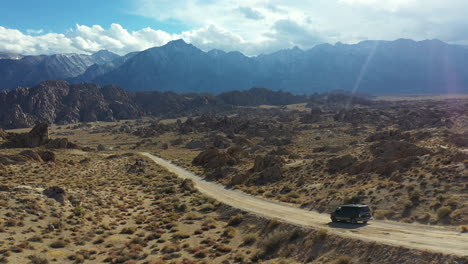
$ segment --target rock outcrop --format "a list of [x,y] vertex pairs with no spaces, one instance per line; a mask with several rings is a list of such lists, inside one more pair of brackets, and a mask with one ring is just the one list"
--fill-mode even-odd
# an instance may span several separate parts
[[52,123],[65,124],[81,122],[106,121],[112,121],[118,119],[133,119],[143,116],[143,111],[139,108],[134,101],[134,95],[114,86],[107,86],[102,88],[95,84],[79,84],[71,85],[64,81],[47,81],[31,88],[19,88],[12,90],[0,92],[0,127],[7,128],[17,128],[28,127],[41,122],[52,124]]
[[3,165],[13,165],[28,162],[52,162],[56,161],[56,154],[50,151],[42,151],[24,150],[18,154],[12,155],[0,155],[0,164]]
[[204,151],[199,154],[191,163],[196,166],[201,166],[207,169],[218,169],[229,165],[230,166],[237,164],[237,159],[229,154],[228,152],[224,151],[215,148],[211,148]]
[[13,133],[8,133],[6,136],[6,141],[3,145],[4,147],[15,148],[34,148],[45,145],[49,141],[48,132],[48,123],[40,123],[33,127],[31,131],[27,133],[19,133],[21,134]]
[[274,155],[269,154],[264,156],[257,156],[254,162],[254,165],[250,171],[251,173],[249,180],[248,180],[250,184],[263,185],[281,180],[283,176],[283,170],[282,168],[284,164],[284,160],[281,157]]
[[55,200],[58,202],[62,203],[62,204],[66,202],[68,198],[68,196],[66,192],[62,187],[54,186],[53,187],[49,187],[47,188],[43,191],[43,195],[47,196],[47,197]]
[[356,162],[356,165],[347,168],[347,172],[354,174],[359,173],[366,173],[373,172],[387,177],[396,171],[403,172],[419,164],[419,156],[425,155],[430,153],[430,151],[411,143],[403,141],[381,141],[371,145],[370,149],[373,159],[369,161]]
[[49,139],[48,128],[48,123],[41,123],[33,127],[33,128],[30,132],[26,133],[8,133],[5,142],[0,146],[7,148],[34,148],[43,146],[50,149],[77,149],[81,147],[69,141],[65,138],[57,139]]

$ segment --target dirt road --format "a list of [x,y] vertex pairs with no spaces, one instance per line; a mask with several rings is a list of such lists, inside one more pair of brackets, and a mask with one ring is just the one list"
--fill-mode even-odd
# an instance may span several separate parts
[[462,256],[468,256],[468,233],[461,233],[447,227],[439,227],[372,220],[368,225],[354,225],[343,223],[330,223],[329,215],[305,210],[296,207],[249,195],[240,191],[227,189],[218,183],[206,181],[187,170],[171,163],[171,162],[147,153],[140,153],[182,178],[188,178],[193,180],[197,188],[203,193],[221,202],[233,207],[268,218],[275,218],[281,221],[293,224],[319,229],[325,229],[329,232],[339,235],[367,241],[378,242],[398,246],[438,252],[445,254],[452,254]]

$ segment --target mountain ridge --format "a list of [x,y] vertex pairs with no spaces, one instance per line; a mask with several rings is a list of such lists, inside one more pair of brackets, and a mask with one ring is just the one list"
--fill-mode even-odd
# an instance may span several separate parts
[[226,52],[215,50],[205,52],[180,40],[146,50],[137,54],[122,64],[93,79],[87,80],[103,85],[113,83],[132,91],[150,90],[184,92],[203,92],[220,93],[232,90],[243,90],[253,87],[267,87],[273,90],[282,90],[298,93],[322,92],[339,89],[360,91],[375,94],[422,94],[454,92],[468,92],[468,53],[466,49],[437,40],[416,41],[408,39],[399,39],[394,41],[363,41],[356,44],[320,44],[309,50],[303,50],[296,48],[281,50],[274,53],[249,57],[237,52]]
[[[98,63],[79,68],[81,73],[56,76],[46,73],[44,78],[37,77],[40,81],[50,79],[64,79],[72,83],[94,82],[102,86],[111,84],[120,86],[129,91],[171,91],[179,93],[196,92],[221,93],[234,90],[244,90],[254,87],[266,87],[273,90],[283,90],[299,94],[306,93],[324,92],[338,89],[376,94],[427,94],[464,93],[468,92],[468,49],[464,46],[447,44],[439,40],[430,40],[416,41],[409,39],[398,39],[393,41],[368,40],[353,44],[344,44],[339,42],[332,44],[324,43],[307,50],[296,47],[280,50],[276,52],[249,57],[237,51],[227,52],[215,49],[206,52],[182,40],[175,40],[159,47],[155,47],[139,52],[134,52]],[[39,82],[27,82],[20,80],[15,86],[28,86]],[[6,82],[0,78],[0,87],[13,88],[13,81],[6,85],[1,85]],[[40,57],[26,57],[20,60],[36,60],[40,61]],[[0,59],[0,74],[3,67]],[[41,62],[30,62],[35,65]]]
[[70,53],[70,54],[36,55],[38,56],[29,55],[25,56],[20,54],[18,58],[0,59],[0,89],[12,89],[21,86],[31,86],[43,81],[49,80],[64,79],[75,77],[84,73],[87,68],[95,64],[102,64],[114,60],[120,56],[108,51],[99,51],[91,55]]
[[0,91],[0,128],[14,128],[31,127],[38,123],[43,122],[51,124],[69,124],[81,122],[110,121],[129,119],[135,119],[145,116],[158,116],[172,118],[210,112],[229,110],[236,106],[250,106],[264,104],[277,105],[307,102],[308,97],[293,95],[289,93],[272,91],[262,88],[256,88],[245,91],[235,91],[219,95],[205,94],[177,94],[173,92],[128,92],[116,86],[110,85],[102,87],[94,83],[71,84],[65,81],[46,81],[32,87],[19,87],[12,90],[6,90]]

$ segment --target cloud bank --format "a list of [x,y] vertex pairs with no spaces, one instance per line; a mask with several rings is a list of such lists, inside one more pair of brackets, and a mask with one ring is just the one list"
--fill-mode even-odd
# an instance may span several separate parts
[[76,53],[90,53],[105,49],[121,54],[163,45],[169,41],[181,38],[204,50],[217,49],[228,51],[237,50],[249,55],[272,52],[279,49],[296,46],[307,49],[324,42],[334,43],[339,41],[349,43],[370,39],[391,40],[401,38],[411,38],[416,40],[437,38],[450,43],[468,44],[468,24],[465,13],[468,9],[468,2],[464,0],[305,0],[298,1],[287,0],[132,0],[133,6],[132,14],[151,18],[161,22],[176,21],[193,29],[187,31],[171,33],[156,29],[146,28],[131,32],[115,22],[106,28],[100,25],[78,25],[64,33],[44,33],[44,30],[29,30],[25,32],[0,26],[0,51],[29,54]]

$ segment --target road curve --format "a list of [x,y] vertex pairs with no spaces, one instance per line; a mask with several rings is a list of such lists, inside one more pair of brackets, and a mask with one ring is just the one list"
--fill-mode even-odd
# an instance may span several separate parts
[[195,185],[200,192],[230,206],[268,218],[275,218],[283,222],[318,229],[325,229],[329,232],[342,236],[373,242],[377,242],[396,246],[400,246],[422,250],[428,250],[445,254],[451,254],[461,256],[468,256],[468,234],[459,232],[442,227],[428,226],[413,224],[407,224],[394,222],[378,221],[375,220],[366,225],[354,225],[342,223],[330,223],[329,215],[306,210],[269,200],[247,194],[237,190],[226,189],[223,185],[205,180],[191,172],[168,161],[146,152],[140,153],[181,178],[193,179]]

